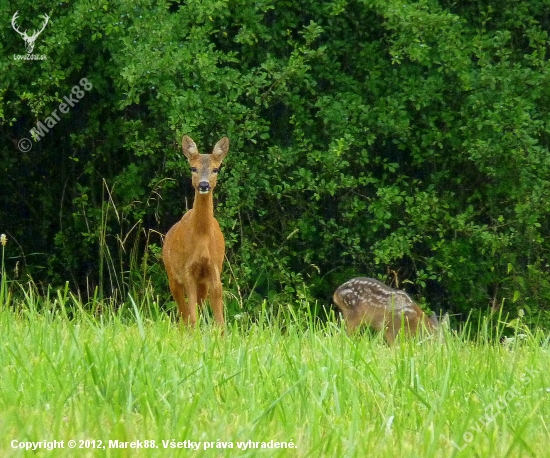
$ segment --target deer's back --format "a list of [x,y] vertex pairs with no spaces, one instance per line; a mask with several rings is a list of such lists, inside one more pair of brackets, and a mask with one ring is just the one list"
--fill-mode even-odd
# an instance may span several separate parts
[[350,280],[338,287],[334,295],[334,300],[341,310],[358,311],[366,307],[388,311],[392,310],[397,313],[402,312],[402,313],[413,312],[417,307],[414,302],[405,292],[394,289],[375,279],[364,277],[359,277]]

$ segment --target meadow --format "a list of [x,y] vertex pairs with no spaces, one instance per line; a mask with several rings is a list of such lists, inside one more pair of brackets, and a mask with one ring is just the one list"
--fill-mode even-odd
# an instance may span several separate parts
[[40,295],[30,286],[19,300],[12,299],[0,311],[1,350],[0,355],[0,456],[78,456],[123,457],[129,456],[348,457],[436,457],[469,456],[494,457],[547,456],[550,440],[550,381],[547,374],[549,343],[543,332],[531,333],[516,320],[515,337],[505,339],[500,335],[505,325],[468,327],[446,332],[445,342],[405,339],[390,347],[378,335],[368,334],[348,337],[337,318],[324,323],[301,317],[290,306],[275,317],[265,311],[255,319],[230,319],[224,334],[205,319],[194,333],[180,328],[174,318],[160,309],[151,294],[118,307],[97,302],[86,307],[67,290]]

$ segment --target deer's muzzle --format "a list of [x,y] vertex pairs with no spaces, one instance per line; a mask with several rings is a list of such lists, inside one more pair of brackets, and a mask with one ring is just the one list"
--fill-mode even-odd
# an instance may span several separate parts
[[211,188],[209,182],[205,181],[201,181],[198,186],[199,193],[202,194],[207,194],[210,190]]

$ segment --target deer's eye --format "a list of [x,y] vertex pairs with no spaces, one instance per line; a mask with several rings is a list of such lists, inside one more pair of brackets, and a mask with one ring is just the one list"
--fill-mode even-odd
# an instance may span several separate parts
[[217,174],[219,172],[219,168],[215,168],[212,170],[212,174],[213,173]]
[[191,167],[191,171],[192,173],[196,173],[197,172],[197,168],[195,167]]

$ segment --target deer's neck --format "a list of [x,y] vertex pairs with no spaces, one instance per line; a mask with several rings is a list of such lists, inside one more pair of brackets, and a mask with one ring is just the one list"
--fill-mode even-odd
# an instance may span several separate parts
[[201,194],[196,190],[194,199],[193,210],[193,224],[202,230],[206,230],[210,228],[214,220],[213,199],[213,192],[211,191],[206,194]]

